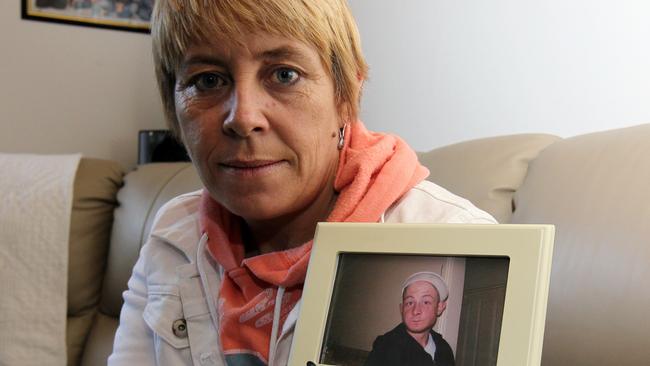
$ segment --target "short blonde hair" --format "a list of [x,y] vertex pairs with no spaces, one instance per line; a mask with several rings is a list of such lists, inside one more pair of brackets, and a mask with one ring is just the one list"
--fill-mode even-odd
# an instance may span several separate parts
[[332,78],[335,88],[335,97],[338,104],[347,106],[347,118],[356,119],[359,112],[361,82],[367,78],[368,68],[363,56],[357,27],[346,0],[156,0],[152,22],[153,52],[156,75],[169,128],[179,138],[180,132],[175,109],[174,91],[176,80],[175,72],[189,46],[197,43],[206,42],[217,34],[226,39],[236,40],[246,31],[252,32],[260,31],[295,39],[312,46],[319,52],[322,63]]

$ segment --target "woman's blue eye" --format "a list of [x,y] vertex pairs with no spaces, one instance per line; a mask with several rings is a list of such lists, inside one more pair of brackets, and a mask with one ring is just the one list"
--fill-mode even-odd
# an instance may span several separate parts
[[195,84],[199,90],[209,90],[222,87],[225,83],[224,79],[220,75],[213,73],[206,73],[198,75],[195,80]]
[[282,68],[274,71],[274,75],[275,81],[276,81],[282,84],[291,84],[295,82],[298,78],[298,72],[292,69],[286,68]]

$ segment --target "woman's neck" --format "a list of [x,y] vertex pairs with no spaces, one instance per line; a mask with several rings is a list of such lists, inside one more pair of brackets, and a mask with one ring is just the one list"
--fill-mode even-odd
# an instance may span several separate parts
[[336,201],[337,195],[333,188],[322,192],[310,205],[304,209],[297,212],[275,218],[268,220],[246,220],[246,227],[243,228],[243,233],[242,237],[246,245],[247,256],[284,250],[297,247],[313,239],[317,223],[326,220],[333,208]]

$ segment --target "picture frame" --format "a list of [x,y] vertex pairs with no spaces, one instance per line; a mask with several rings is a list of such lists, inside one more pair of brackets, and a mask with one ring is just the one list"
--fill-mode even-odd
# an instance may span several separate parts
[[150,33],[150,20],[155,0],[21,0],[21,15],[23,19],[103,28],[144,33]]
[[[434,334],[440,326],[452,331],[449,336],[441,330],[442,337],[451,344],[455,354],[468,343],[462,324],[476,324],[476,319],[465,321],[471,317],[471,307],[462,304],[470,297],[467,287],[471,278],[503,277],[500,305],[502,312],[494,316],[500,324],[495,330],[494,354],[490,356],[493,362],[476,363],[500,366],[540,366],[553,249],[554,229],[553,225],[514,225],[318,223],[290,357],[289,366],[322,365],[364,365],[363,358],[372,353],[375,345],[372,341],[392,328],[385,323],[381,331],[375,324],[391,317],[399,323],[402,298],[406,292],[403,282],[410,267],[414,273],[433,266],[448,285],[447,309],[438,319],[434,328]],[[487,268],[496,268],[497,276],[487,276],[483,271]],[[384,308],[385,316],[375,312],[377,308]],[[453,306],[459,309],[454,312],[449,308]]]

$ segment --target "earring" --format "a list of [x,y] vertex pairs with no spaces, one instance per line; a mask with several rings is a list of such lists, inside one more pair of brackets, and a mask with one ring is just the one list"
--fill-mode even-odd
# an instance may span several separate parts
[[345,132],[347,125],[347,123],[345,123],[343,127],[339,129],[339,139],[338,144],[337,146],[338,150],[342,150],[344,146],[345,142]]

